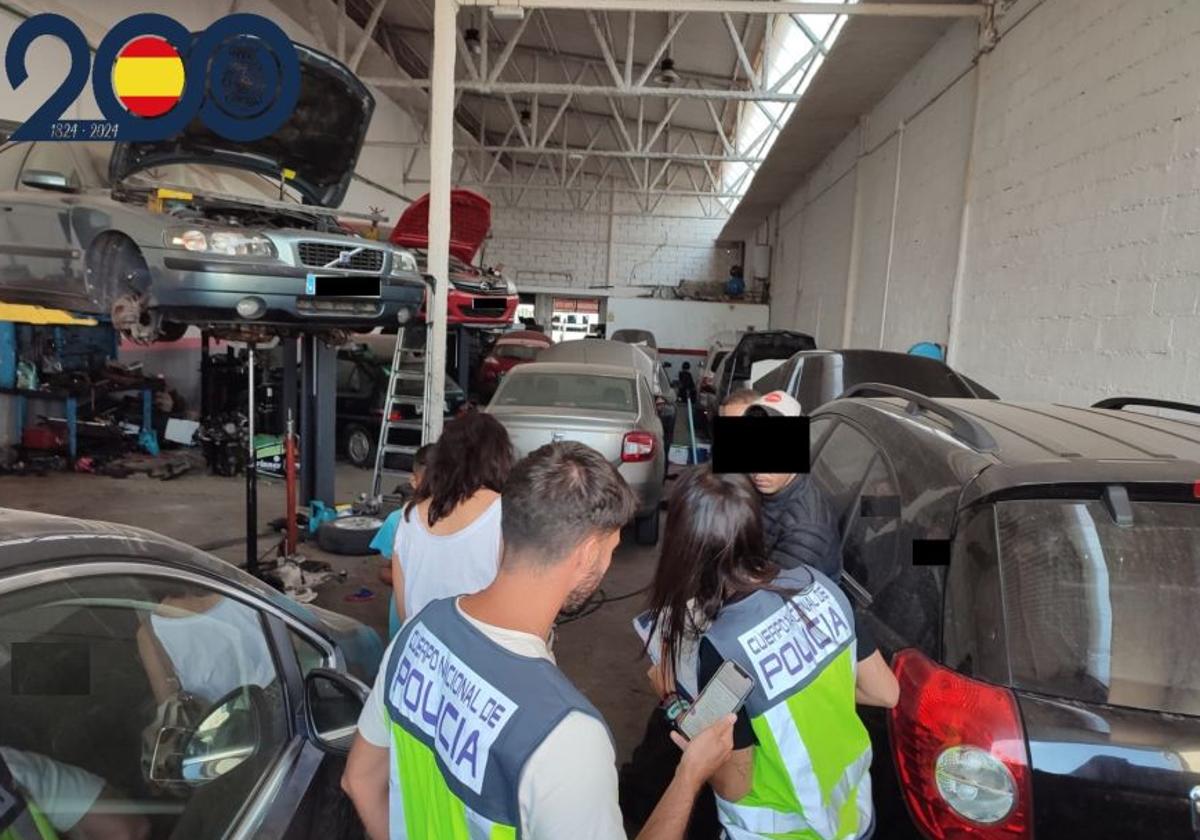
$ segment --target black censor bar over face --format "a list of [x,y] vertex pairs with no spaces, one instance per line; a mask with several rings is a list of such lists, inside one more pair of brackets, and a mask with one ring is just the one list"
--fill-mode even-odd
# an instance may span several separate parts
[[951,561],[951,539],[914,539],[911,546],[912,554],[912,565],[917,566],[949,566]]
[[805,474],[810,470],[809,417],[752,416],[726,417],[717,416],[713,422],[711,466],[714,473],[744,473]]

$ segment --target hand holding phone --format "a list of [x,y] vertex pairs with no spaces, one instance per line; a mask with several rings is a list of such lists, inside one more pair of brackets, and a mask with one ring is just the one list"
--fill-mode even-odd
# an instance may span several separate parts
[[754,679],[734,661],[727,659],[705,687],[696,701],[676,722],[676,728],[689,740],[727,716],[740,710],[754,686]]

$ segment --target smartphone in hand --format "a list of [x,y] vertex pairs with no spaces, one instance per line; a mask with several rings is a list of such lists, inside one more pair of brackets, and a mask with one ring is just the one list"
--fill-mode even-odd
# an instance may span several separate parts
[[696,702],[675,721],[676,728],[689,740],[727,715],[738,712],[754,687],[754,679],[734,661],[727,660],[704,688]]

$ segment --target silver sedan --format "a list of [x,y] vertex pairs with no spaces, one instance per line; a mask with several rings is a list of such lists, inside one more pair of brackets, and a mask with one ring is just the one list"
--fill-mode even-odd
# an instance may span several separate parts
[[562,440],[579,441],[597,450],[613,464],[639,499],[635,535],[639,544],[652,545],[658,541],[659,511],[666,461],[663,428],[655,409],[655,401],[648,381],[635,368],[593,364],[537,362],[515,367],[506,375],[486,410],[504,424],[520,457],[543,445]]

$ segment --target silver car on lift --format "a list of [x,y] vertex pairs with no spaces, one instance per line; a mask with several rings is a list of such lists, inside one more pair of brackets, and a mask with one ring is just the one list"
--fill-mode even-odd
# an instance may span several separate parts
[[496,417],[507,429],[519,457],[544,445],[563,440],[579,441],[601,452],[616,468],[638,498],[634,535],[640,545],[655,545],[658,540],[660,502],[663,496],[666,455],[662,425],[656,412],[654,398],[646,377],[633,367],[578,363],[534,362],[514,367],[503,380],[485,411]]
[[139,342],[179,338],[189,323],[204,326],[220,337],[253,339],[302,332],[342,338],[345,330],[397,324],[419,313],[427,288],[411,251],[353,234],[338,222],[339,208],[347,192],[374,107],[373,95],[350,70],[330,57],[297,44],[301,67],[301,94],[294,113],[276,133],[253,142],[233,142],[213,134],[196,121],[167,141],[129,143],[11,143],[0,146],[0,299],[110,316],[122,333]]

